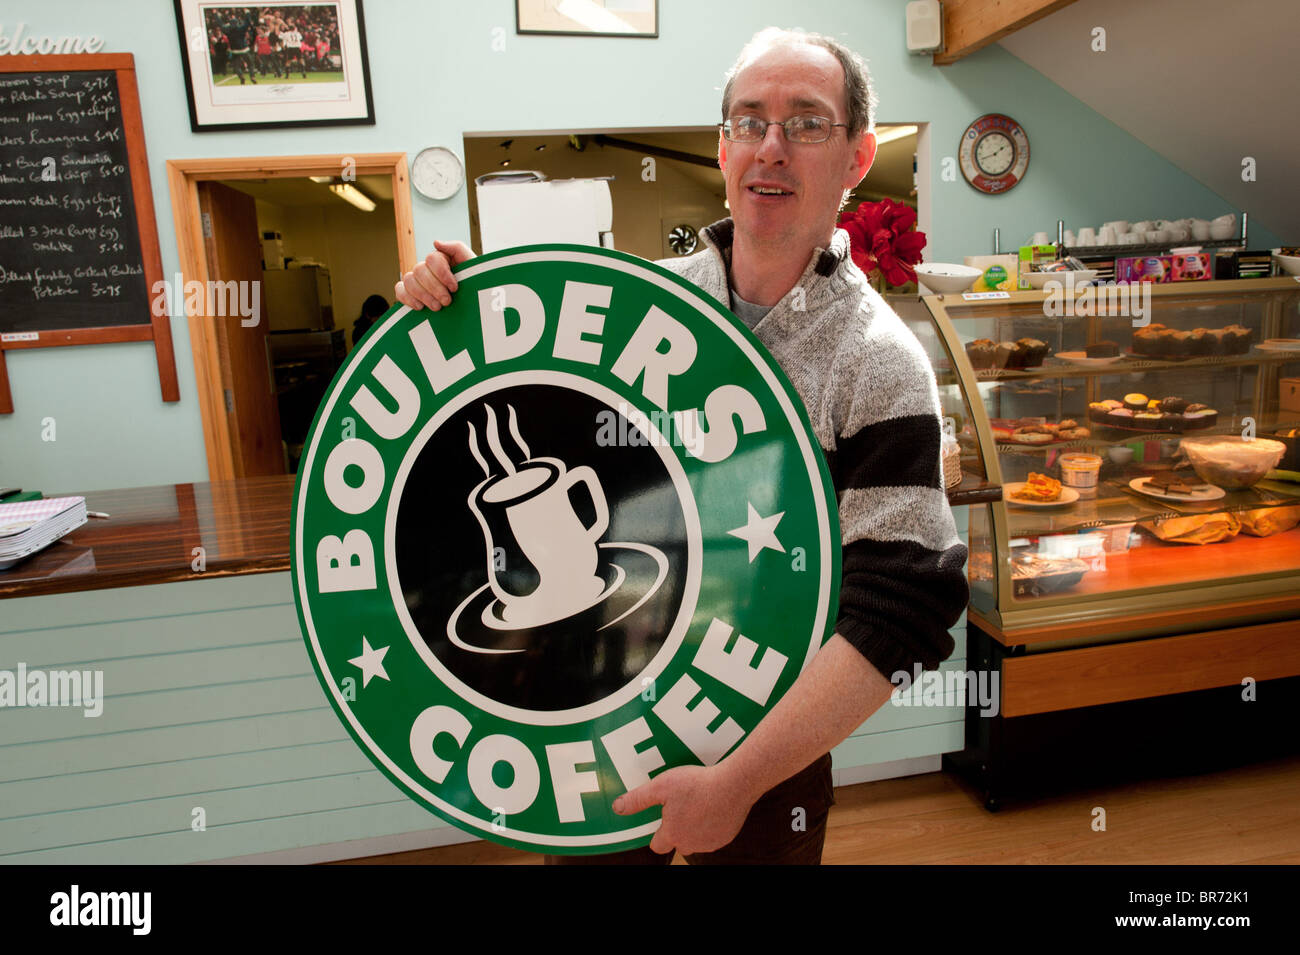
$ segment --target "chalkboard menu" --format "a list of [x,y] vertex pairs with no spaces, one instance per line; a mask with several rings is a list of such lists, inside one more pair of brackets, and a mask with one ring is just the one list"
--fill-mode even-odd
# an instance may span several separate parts
[[149,294],[145,285],[116,77],[112,71],[0,74],[0,332],[142,324],[149,316]]
[[0,413],[13,410],[3,366],[4,349],[155,339],[165,400],[178,400],[167,315],[153,315],[151,288],[162,275],[132,57],[118,54],[75,56],[8,56],[0,58],[0,392]]

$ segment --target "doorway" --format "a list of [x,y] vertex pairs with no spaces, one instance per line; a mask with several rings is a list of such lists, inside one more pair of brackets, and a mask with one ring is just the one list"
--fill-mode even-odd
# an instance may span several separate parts
[[[482,251],[478,178],[533,172],[547,179],[607,178],[613,217],[612,247],[651,260],[692,254],[704,248],[699,230],[728,214],[723,176],[717,165],[718,129],[715,125],[694,127],[481,132],[465,133],[463,141],[471,224],[470,247]],[[855,210],[860,202],[889,198],[918,210],[918,230],[928,231],[930,214],[927,190],[917,187],[928,182],[928,124],[878,123],[875,129],[879,146],[875,162],[863,182],[855,189],[845,208]]]
[[[211,482],[286,472],[296,463],[296,453],[315,409],[311,396],[322,389],[352,343],[353,323],[365,298],[374,291],[390,298],[392,281],[416,263],[405,153],[359,155],[168,161],[167,165],[183,282],[209,289],[249,282],[261,310],[257,320],[216,307],[212,295],[188,302],[187,315]],[[387,248],[393,259],[378,287],[356,266],[353,229],[371,237],[364,243]],[[365,219],[348,222],[353,208],[328,187],[344,185],[376,201]],[[384,266],[366,258],[375,275]],[[263,241],[263,233],[281,236]]]

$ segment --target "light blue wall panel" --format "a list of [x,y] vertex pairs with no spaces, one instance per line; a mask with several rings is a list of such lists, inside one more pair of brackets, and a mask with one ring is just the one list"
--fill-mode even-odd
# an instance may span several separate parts
[[[105,672],[104,714],[88,719],[76,708],[8,708],[0,711],[0,862],[192,862],[447,827],[408,799],[357,748],[325,700],[302,644],[284,573],[103,591],[0,602],[0,667],[84,667]],[[887,706],[835,752],[838,768],[936,753],[960,738],[960,709]],[[207,831],[190,831],[195,806],[207,812]],[[964,652],[944,663],[944,670],[962,670]]]
[[[937,68],[904,50],[903,0],[807,0],[795,10],[784,0],[661,0],[659,39],[516,36],[512,0],[372,0],[364,5],[377,125],[194,134],[190,131],[172,6],[157,0],[51,0],[19,6],[28,35],[96,34],[104,39],[104,51],[135,54],[164,275],[171,276],[179,266],[164,161],[182,158],[403,151],[412,156],[426,145],[443,144],[460,153],[463,135],[475,132],[700,126],[718,123],[721,80],[742,44],[762,26],[794,24],[837,36],[868,57],[879,95],[881,121],[933,124],[932,189],[934,214],[927,258],[942,261],[988,250],[992,228],[1000,227],[1009,245],[1063,217],[1074,226],[1118,218],[1211,217],[1230,210],[1228,203],[995,44],[951,67]],[[205,480],[207,474],[188,333],[184,319],[172,319],[181,402],[161,403],[152,347],[143,342],[9,352],[8,363],[17,412],[0,418],[0,470],[6,482],[53,492]],[[990,110],[1008,113],[1024,125],[1031,139],[1032,159],[1025,181],[1004,197],[984,197],[962,181],[942,182],[941,159],[955,153],[962,130],[972,119]],[[414,197],[416,247],[427,251],[435,237],[469,239],[469,211],[465,191],[441,204]],[[1280,243],[1266,228],[1270,209],[1250,209],[1257,247]],[[42,441],[42,421],[49,416],[57,422],[57,441]]]

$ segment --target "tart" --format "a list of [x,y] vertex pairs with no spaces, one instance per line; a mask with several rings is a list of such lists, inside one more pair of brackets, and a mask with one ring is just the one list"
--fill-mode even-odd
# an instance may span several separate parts
[[1149,400],[1146,395],[1139,393],[1131,393],[1126,395],[1123,400],[1124,407],[1134,412],[1140,411],[1147,408]]

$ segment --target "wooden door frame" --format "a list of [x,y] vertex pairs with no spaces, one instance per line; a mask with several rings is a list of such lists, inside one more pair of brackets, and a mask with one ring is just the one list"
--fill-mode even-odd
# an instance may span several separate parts
[[[205,286],[209,278],[198,195],[199,181],[337,176],[346,163],[355,163],[355,175],[382,175],[391,177],[400,272],[410,271],[417,262],[406,153],[384,153],[176,160],[166,162],[182,282],[197,280]],[[214,326],[203,314],[187,316],[210,482],[235,479],[232,449],[232,435],[226,415],[218,411],[225,406]]]

